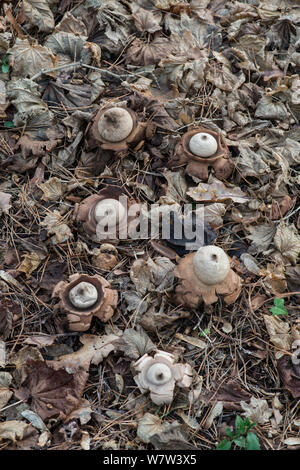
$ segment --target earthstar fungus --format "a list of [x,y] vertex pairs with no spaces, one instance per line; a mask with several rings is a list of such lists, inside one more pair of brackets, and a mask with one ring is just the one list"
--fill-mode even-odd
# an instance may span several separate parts
[[109,282],[99,275],[90,276],[86,274],[77,274],[69,276],[69,282],[65,281],[60,281],[54,288],[52,296],[60,299],[58,306],[61,312],[66,313],[69,323],[69,327],[71,331],[85,331],[89,329],[93,315],[103,322],[107,322],[112,316],[118,301],[118,295],[117,291],[110,288]]
[[232,173],[234,166],[233,162],[230,157],[230,153],[228,148],[222,135],[212,130],[201,127],[197,127],[190,130],[183,135],[180,142],[176,145],[173,156],[169,162],[168,167],[173,168],[179,167],[187,164],[186,171],[189,175],[194,176],[202,180],[208,180],[209,167],[213,168],[217,178],[221,179],[225,179]]
[[175,357],[171,354],[158,350],[153,357],[146,354],[133,364],[133,368],[139,374],[134,377],[134,379],[143,394],[144,393],[149,390],[151,399],[156,405],[166,404],[172,403],[175,384],[182,388],[191,386],[192,380],[192,367],[188,364],[175,364]]
[[179,280],[179,284],[176,286],[174,300],[176,304],[186,306],[192,308],[197,308],[202,301],[208,305],[215,303],[218,299],[217,294],[222,295],[225,303],[230,304],[234,302],[239,296],[241,289],[241,278],[230,268],[230,259],[222,249],[213,245],[201,247],[196,253],[191,253],[182,258],[174,270],[174,274]]
[[112,150],[116,152],[121,152],[128,149],[128,144],[136,144],[144,139],[147,123],[139,121],[137,114],[132,110],[126,106],[126,103],[120,103],[107,106],[100,110],[96,116],[92,128],[92,133],[95,139],[100,142],[100,147],[107,150]]
[[137,203],[124,194],[120,188],[114,187],[108,187],[99,191],[98,194],[94,194],[83,200],[80,204],[76,204],[74,212],[74,217],[77,223],[81,225],[82,231],[89,236],[89,238],[95,242],[100,242],[103,240],[110,240],[117,239],[121,230],[127,231],[129,224],[134,218],[135,214],[130,215],[129,209],[132,205],[136,205]]

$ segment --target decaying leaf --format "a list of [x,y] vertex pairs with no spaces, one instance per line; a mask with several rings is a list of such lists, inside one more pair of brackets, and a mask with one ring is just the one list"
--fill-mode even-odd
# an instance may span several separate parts
[[268,263],[266,268],[261,268],[258,273],[260,276],[264,276],[263,281],[264,286],[269,290],[275,295],[282,294],[280,293],[286,292],[287,287],[287,283],[285,275],[285,271],[284,266],[280,263]]
[[271,172],[270,165],[266,162],[267,158],[264,159],[264,153],[260,148],[258,152],[254,150],[246,143],[243,142],[239,144],[239,151],[240,153],[236,162],[237,167],[243,176],[250,176],[257,177]]
[[168,290],[172,287],[174,278],[173,270],[175,266],[167,257],[158,257],[153,260],[149,257],[147,260],[141,259],[134,262],[131,269],[130,274],[131,279],[140,293],[144,295],[147,291],[162,292]]
[[[150,307],[140,318],[139,323],[146,331],[156,332],[164,329],[169,328],[175,327],[176,322],[184,318],[188,318],[190,315],[190,313],[185,311],[180,311],[170,312],[169,314],[165,314],[164,311],[165,305],[163,301],[159,309],[154,306]],[[138,314],[138,311],[135,313]]]
[[287,116],[287,111],[285,106],[282,102],[275,101],[269,96],[263,96],[258,103],[255,113],[255,117],[263,119],[275,119],[284,120]]
[[7,88],[8,97],[12,100],[12,104],[17,108],[18,113],[14,117],[14,121],[15,125],[25,124],[28,118],[38,114],[39,122],[41,119],[41,115],[45,114],[48,116],[46,117],[48,127],[51,120],[52,114],[48,111],[48,106],[41,100],[40,96],[41,96],[36,83],[26,78],[24,78],[10,82]]
[[16,269],[20,272],[24,272],[26,276],[26,278],[28,278],[32,275],[30,274],[37,269],[41,262],[41,259],[37,252],[32,252],[30,253],[25,255],[23,260],[19,267]]
[[199,183],[197,187],[189,189],[187,193],[191,198],[198,202],[204,202],[208,201],[213,202],[221,202],[225,201],[230,200],[237,203],[243,203],[249,201],[245,193],[243,193],[239,187],[235,187],[231,188],[226,186],[223,182],[215,178],[211,177],[208,183]]
[[66,184],[56,177],[53,177],[44,183],[41,183],[41,184],[37,186],[43,191],[43,194],[42,199],[46,201],[57,201],[63,194],[66,188]]
[[273,413],[273,411],[268,405],[267,401],[263,399],[258,399],[252,396],[249,403],[241,402],[241,406],[244,411],[243,416],[248,417],[252,423],[253,422],[260,424],[264,424],[268,422]]
[[11,420],[0,423],[0,440],[9,440],[15,443],[18,440],[22,440],[25,434],[26,430],[28,430],[31,426],[31,425],[23,421]]
[[225,215],[226,211],[226,205],[221,203],[214,203],[208,205],[204,207],[204,215],[205,221],[211,225],[213,227],[221,227],[223,224],[223,216]]
[[174,172],[167,170],[165,170],[163,174],[166,179],[168,184],[166,190],[166,194],[159,199],[162,204],[168,204],[179,203],[186,200],[186,195],[188,187],[187,182],[182,170]]
[[59,212],[59,211],[55,210],[55,211],[49,213],[41,223],[41,227],[42,226],[46,227],[48,234],[54,234],[51,240],[54,245],[62,243],[69,239],[73,237],[73,233],[72,232],[67,224],[63,222],[63,218]]
[[97,18],[100,28],[104,30],[104,35],[116,45],[120,42],[124,46],[126,42],[130,33],[130,29],[129,16],[125,7],[121,3],[114,0],[102,0],[97,13]]
[[131,8],[133,13],[132,16],[134,20],[135,25],[138,31],[146,31],[150,33],[154,33],[161,30],[160,22],[161,20],[161,12],[152,12],[139,7],[133,3]]
[[279,349],[283,351],[289,351],[291,347],[292,339],[290,332],[290,327],[288,323],[282,320],[276,316],[267,315],[263,315],[266,327],[270,337],[270,341]]
[[49,48],[52,52],[57,57],[58,65],[66,64],[81,61],[82,63],[89,64],[92,59],[92,54],[89,49],[87,43],[85,39],[68,32],[58,32],[48,37],[44,44],[45,47]]
[[78,18],[75,18],[68,10],[64,15],[61,21],[56,25],[55,30],[56,31],[61,31],[69,33],[76,35],[82,36],[87,38],[88,35],[86,26],[82,20]]
[[0,368],[4,368],[6,365],[6,343],[4,341],[0,340]]
[[26,339],[23,343],[36,346],[40,349],[45,347],[50,346],[54,343],[55,339],[55,336],[53,336],[44,334],[42,335],[34,335],[27,338]]
[[43,421],[37,414],[30,410],[25,410],[21,412],[22,416],[30,422],[34,427],[42,432],[48,431],[47,430],[47,428],[44,422]]
[[27,39],[22,40],[17,38],[13,47],[8,51],[9,55],[9,63],[12,68],[13,76],[17,78],[29,78],[40,72],[42,69],[49,70],[54,67],[54,56],[50,50],[43,46],[29,43]]
[[206,73],[206,79],[218,88],[225,91],[229,91],[236,90],[241,87],[241,86],[245,81],[245,75],[241,72],[238,74],[233,74],[227,66],[218,64],[212,64],[208,69]]
[[61,356],[56,362],[56,366],[63,367],[67,370],[74,370],[79,366],[88,371],[90,363],[97,365],[114,350],[119,347],[120,337],[114,334],[100,336],[85,334],[80,338],[80,342],[84,345],[77,351],[70,354]]
[[141,327],[137,327],[136,331],[133,328],[127,329],[124,331],[119,348],[122,351],[129,357],[136,360],[145,354],[156,350],[155,346],[148,336]]
[[78,405],[79,401],[78,391],[75,386],[74,376],[63,370],[55,370],[50,367],[43,361],[36,361],[31,363],[33,369],[22,383],[20,388],[15,393],[16,397],[29,403],[33,411],[37,413],[43,420],[55,416],[65,417]]
[[10,386],[12,381],[12,375],[7,372],[0,372],[0,410],[5,407],[5,406],[9,401],[13,394],[13,390],[10,390]]
[[12,207],[10,203],[11,197],[12,197],[11,194],[5,193],[1,191],[0,192],[0,216],[2,212],[7,213],[8,213],[9,209]]
[[247,236],[252,242],[249,252],[252,253],[258,253],[266,251],[269,247],[273,240],[274,236],[276,232],[276,226],[272,224],[264,224],[260,225],[254,226],[249,226],[250,235]]
[[278,359],[277,363],[277,367],[285,387],[291,394],[293,398],[300,398],[300,364],[294,364],[289,355],[284,355]]
[[71,421],[74,419],[78,419],[81,425],[83,425],[89,422],[91,418],[91,416],[92,410],[91,405],[88,400],[82,399],[79,404],[79,406],[68,415],[65,421]]
[[164,430],[168,429],[171,425],[168,423],[163,423],[161,419],[157,416],[150,413],[146,413],[138,422],[137,435],[140,440],[145,443],[149,443],[152,436],[156,434],[160,434]]
[[296,264],[300,251],[300,237],[297,230],[293,224],[287,225],[283,222],[281,222],[276,231],[274,238],[274,244],[277,249],[281,254],[284,260],[290,261],[294,264]]
[[185,342],[191,345],[200,349],[204,349],[207,347],[207,343],[199,338],[189,336],[178,333],[176,333],[175,336],[177,338],[181,341]]
[[54,17],[47,0],[22,0],[22,11],[26,18],[29,22],[31,26],[36,26],[40,31],[48,33],[52,31],[54,27]]
[[8,363],[15,365],[16,368],[14,372],[14,379],[17,384],[18,385],[25,380],[28,372],[32,367],[28,365],[33,361],[43,361],[43,358],[39,351],[34,347],[26,345],[20,349],[17,353],[13,353],[9,355],[8,359]]
[[222,401],[218,401],[212,408],[210,411],[209,415],[207,417],[204,425],[205,429],[209,429],[212,426],[213,422],[214,419],[222,414],[223,410],[223,405]]

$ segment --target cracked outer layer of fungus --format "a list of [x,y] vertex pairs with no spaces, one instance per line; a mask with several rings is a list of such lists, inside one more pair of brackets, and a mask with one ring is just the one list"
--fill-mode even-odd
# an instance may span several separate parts
[[[85,199],[79,204],[75,206],[74,215],[76,222],[82,226],[82,231],[86,234],[95,242],[100,242],[103,240],[110,240],[117,239],[120,231],[127,231],[129,224],[133,220],[135,215],[130,215],[129,210],[131,206],[137,203],[133,200],[129,199],[119,188],[111,187],[100,190],[99,193],[90,196]],[[102,226],[104,231],[100,230]]]
[[139,121],[135,112],[128,108],[127,108],[125,103],[120,103],[108,106],[99,111],[95,118],[92,129],[92,133],[95,139],[100,142],[101,149],[112,150],[116,152],[121,152],[128,149],[128,144],[136,144],[144,139],[147,125],[147,123]]
[[220,248],[212,245],[202,247],[195,253],[191,253],[182,258],[174,271],[175,276],[180,279],[175,291],[174,300],[176,304],[186,306],[190,308],[197,308],[202,301],[208,305],[215,303],[218,299],[217,294],[222,295],[225,303],[230,304],[234,302],[239,296],[241,289],[241,279],[230,267],[230,259],[225,252]]
[[167,404],[172,403],[175,384],[182,388],[191,386],[192,380],[192,367],[188,364],[174,364],[175,359],[173,355],[162,351],[157,351],[153,357],[146,354],[133,364],[133,368],[139,374],[134,377],[134,379],[142,393],[144,393],[149,390],[151,399],[156,405]]
[[216,178],[223,179],[229,177],[233,170],[234,166],[233,162],[230,157],[230,153],[222,135],[214,131],[200,127],[197,127],[185,133],[182,137],[180,142],[176,145],[173,156],[168,164],[168,168],[175,168],[187,164],[186,171],[189,175],[194,176],[202,180],[207,180],[209,173],[209,167],[213,167]]
[[110,288],[109,282],[99,275],[91,276],[84,274],[74,274],[69,277],[69,282],[61,281],[54,287],[52,297],[57,297],[61,300],[58,305],[60,311],[67,314],[70,331],[85,331],[89,329],[93,315],[103,322],[107,322],[112,316],[118,301],[118,295],[117,291]]

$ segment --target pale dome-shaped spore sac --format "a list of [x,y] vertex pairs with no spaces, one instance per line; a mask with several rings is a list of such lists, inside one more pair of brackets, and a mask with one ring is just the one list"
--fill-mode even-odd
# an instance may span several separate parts
[[113,107],[106,110],[100,117],[98,123],[98,131],[101,138],[109,142],[115,143],[123,140],[127,138],[131,133],[133,129],[134,125],[133,119],[130,113],[126,109],[119,107]]
[[97,223],[101,223],[102,226],[115,224],[117,225],[125,218],[126,214],[126,208],[119,200],[111,198],[107,198],[102,200],[97,203],[94,209],[94,216]]
[[163,385],[171,380],[172,376],[172,372],[170,368],[167,364],[161,363],[156,363],[149,367],[146,376],[149,382],[156,385]]
[[74,286],[74,287],[70,289],[69,294],[69,299],[72,305],[78,309],[84,309],[88,308],[92,306],[97,302],[98,298],[98,292],[95,286],[91,283],[86,282],[82,281]]
[[224,281],[228,274],[230,270],[230,264],[229,259],[224,250],[218,247],[213,245],[208,245],[200,248],[196,253],[193,259],[193,267],[196,275],[200,281],[207,285],[212,285],[220,283]]
[[218,146],[217,140],[209,133],[200,132],[193,135],[189,142],[189,148],[192,153],[197,156],[205,158],[211,157],[213,155],[217,152]]

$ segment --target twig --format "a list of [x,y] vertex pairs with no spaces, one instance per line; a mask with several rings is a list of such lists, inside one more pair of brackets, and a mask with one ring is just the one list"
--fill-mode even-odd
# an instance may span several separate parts
[[[130,76],[138,76],[142,77],[144,76],[140,73],[127,72],[126,74],[121,74],[119,75],[115,73],[105,69],[103,69],[82,63],[81,61],[61,65],[50,69],[43,69],[32,77],[29,79],[34,80],[35,80],[44,74],[70,67],[82,67],[97,71],[102,73],[106,73],[111,76],[120,80],[124,80],[122,79],[127,78]],[[147,72],[145,73],[151,73],[149,72],[145,71]]]
[[19,404],[24,402],[24,400],[20,400],[16,402],[1,409],[0,408],[0,412],[1,412],[11,407]]

